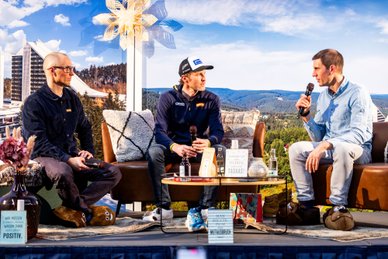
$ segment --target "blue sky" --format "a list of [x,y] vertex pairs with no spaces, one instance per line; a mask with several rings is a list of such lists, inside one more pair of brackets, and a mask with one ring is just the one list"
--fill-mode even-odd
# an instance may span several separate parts
[[[175,39],[176,49],[169,49],[156,42],[154,55],[146,61],[146,83],[148,87],[170,87],[178,81],[177,69],[181,60],[190,55],[200,56],[206,63],[214,64],[215,69],[207,73],[209,87],[219,87],[235,89],[278,89],[303,91],[308,82],[316,82],[311,76],[312,68],[311,57],[318,51],[325,48],[336,48],[344,55],[345,63],[344,74],[353,81],[369,88],[371,93],[388,93],[388,77],[386,72],[388,65],[388,0],[355,0],[351,1],[337,0],[185,0],[165,0],[168,17],[184,25],[181,30],[172,33]],[[103,65],[126,62],[123,50],[110,48],[96,56],[93,51],[93,44],[80,46],[80,38],[86,27],[79,22],[90,19],[94,14],[110,12],[105,6],[105,1],[71,0],[0,0],[0,47],[6,52],[6,76],[10,77],[10,59],[23,45],[25,41],[42,40],[53,50],[60,50],[69,54],[77,68],[81,69],[92,65]],[[101,35],[106,26],[96,25],[90,37]],[[113,47],[112,43],[106,43],[106,47]]]

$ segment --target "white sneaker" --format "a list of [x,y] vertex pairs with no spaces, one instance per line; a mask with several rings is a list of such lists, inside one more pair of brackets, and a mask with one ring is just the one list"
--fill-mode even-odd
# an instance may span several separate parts
[[205,222],[207,225],[208,214],[208,210],[213,210],[216,208],[214,207],[210,207],[207,209],[203,209],[201,210],[201,214],[202,218]]
[[208,214],[208,209],[202,209],[201,212],[202,220],[203,218],[204,222],[207,222]]
[[167,210],[162,208],[157,208],[152,211],[147,211],[143,216],[143,220],[146,221],[160,221],[160,210],[163,210],[161,211],[162,215],[162,219],[165,220],[172,220],[173,218],[173,210],[171,209]]

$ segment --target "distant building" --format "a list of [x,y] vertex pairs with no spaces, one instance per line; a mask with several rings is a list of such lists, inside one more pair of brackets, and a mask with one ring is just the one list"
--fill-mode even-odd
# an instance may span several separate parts
[[[40,40],[36,42],[29,42],[14,56],[12,56],[12,88],[11,99],[14,101],[23,101],[31,94],[40,88],[46,81],[42,66],[44,57],[51,52]],[[91,88],[76,75],[74,75],[70,84],[71,88],[82,95],[85,94],[91,97],[106,97],[107,93],[100,92]]]
[[32,93],[33,93],[43,85],[45,81],[45,76],[42,68],[43,60],[29,44],[27,43],[21,51],[16,56],[12,56],[12,86],[11,99],[14,101],[23,101]]
[[3,102],[4,90],[4,56],[2,48],[0,46],[0,110],[3,106]]
[[13,128],[20,126],[20,103],[17,102],[12,104],[8,103],[4,103],[3,107],[1,108],[0,109],[0,144],[2,139],[5,137],[5,130],[7,126],[12,131]]

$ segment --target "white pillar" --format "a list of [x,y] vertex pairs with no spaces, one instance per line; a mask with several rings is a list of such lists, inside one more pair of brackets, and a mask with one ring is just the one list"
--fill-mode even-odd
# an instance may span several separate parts
[[131,39],[128,38],[128,43],[127,54],[127,75],[126,82],[127,86],[126,91],[126,111],[142,111],[142,90],[143,64],[142,43],[141,39],[135,37]]
[[22,82],[21,99],[22,103],[31,93],[31,52],[32,52],[30,44],[26,44],[23,49],[22,71]]
[[0,48],[0,108],[4,107],[3,106],[4,96],[4,53],[1,47]]

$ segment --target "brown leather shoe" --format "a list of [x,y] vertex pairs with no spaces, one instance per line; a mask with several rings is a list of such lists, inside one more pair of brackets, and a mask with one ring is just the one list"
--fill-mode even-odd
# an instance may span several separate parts
[[336,206],[330,209],[329,209],[325,212],[323,216],[323,220],[325,227],[330,228],[328,229],[339,230],[348,231],[353,229],[355,224],[354,220],[352,216],[348,210],[343,206]]
[[92,213],[92,217],[90,221],[91,222],[87,222],[88,225],[95,226],[104,226],[113,225],[115,222],[115,213],[107,206],[91,206]]
[[[275,194],[268,196],[265,197],[264,201],[263,212],[263,216],[266,217],[276,217],[276,215],[279,209],[279,204],[286,201],[286,190],[284,189],[281,193]],[[287,197],[287,202],[291,202],[292,191],[290,188],[287,193],[288,199]]]
[[280,206],[278,212],[276,216],[276,224],[299,225],[313,225],[320,224],[320,213],[318,208],[314,207],[308,208],[304,206],[294,202],[289,202],[287,205],[283,202]]
[[279,210],[276,215],[276,223],[286,225],[284,224],[291,225],[301,225],[303,221],[298,212],[299,207],[298,203],[291,202],[287,203],[283,202],[279,205]]
[[62,226],[77,228],[86,227],[86,220],[85,215],[83,212],[74,210],[63,206],[59,206],[53,210],[53,212],[56,217],[57,224],[64,225]]

